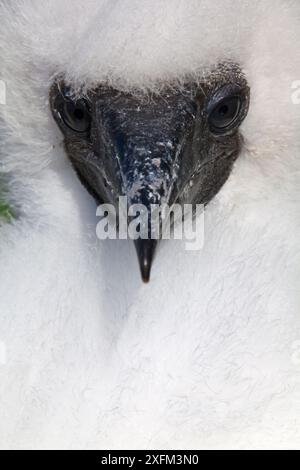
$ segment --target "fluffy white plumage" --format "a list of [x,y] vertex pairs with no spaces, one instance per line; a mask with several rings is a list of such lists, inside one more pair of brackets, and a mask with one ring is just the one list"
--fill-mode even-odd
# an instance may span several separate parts
[[[300,447],[300,375],[298,354],[300,335],[300,264],[299,233],[300,107],[291,102],[291,83],[300,77],[300,7],[298,1],[280,0],[249,1],[143,0],[67,1],[1,1],[0,77],[7,85],[7,106],[0,106],[0,169],[10,202],[18,217],[14,223],[0,227],[0,339],[6,346],[6,363],[0,364],[0,448],[105,448]],[[246,143],[230,178],[206,211],[205,248],[199,253],[185,251],[183,242],[163,242],[158,251],[149,285],[141,285],[133,245],[122,241],[98,242],[95,237],[95,204],[80,184],[64,154],[61,135],[52,118],[48,102],[49,86],[55,75],[63,73],[76,87],[106,81],[114,86],[136,92],[156,89],[165,81],[180,83],[187,76],[200,76],[223,59],[236,61],[242,66],[251,89],[250,112],[241,129]]]

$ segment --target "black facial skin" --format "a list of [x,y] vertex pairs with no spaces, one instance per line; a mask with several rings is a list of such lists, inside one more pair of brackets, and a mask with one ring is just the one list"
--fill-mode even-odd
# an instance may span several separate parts
[[[166,204],[170,206],[175,203],[206,204],[216,195],[227,179],[243,142],[238,128],[248,112],[250,92],[245,78],[236,65],[223,65],[199,83],[188,83],[179,89],[166,87],[157,95],[139,97],[102,86],[89,91],[84,98],[72,99],[71,90],[62,82],[55,82],[50,91],[50,102],[52,113],[64,136],[66,151],[81,181],[98,203],[103,202],[118,204],[118,195],[128,196],[128,205],[141,203],[150,209],[151,204]],[[145,240],[135,240],[143,281],[149,281],[151,264],[157,242],[151,239]]]

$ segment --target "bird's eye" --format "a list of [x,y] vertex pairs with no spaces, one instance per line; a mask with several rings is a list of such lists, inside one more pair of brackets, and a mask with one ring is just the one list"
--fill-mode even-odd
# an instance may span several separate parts
[[76,132],[82,133],[88,131],[90,127],[90,114],[88,106],[85,100],[81,99],[77,101],[64,100],[60,108],[59,112],[64,123],[71,129]]
[[220,133],[226,132],[230,129],[237,123],[241,109],[241,96],[231,96],[223,99],[216,104],[212,109],[209,114],[208,119],[210,127],[213,132]]

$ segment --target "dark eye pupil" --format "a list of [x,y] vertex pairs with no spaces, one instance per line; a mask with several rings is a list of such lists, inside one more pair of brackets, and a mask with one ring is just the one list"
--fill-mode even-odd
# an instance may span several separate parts
[[223,116],[224,116],[228,113],[229,109],[227,105],[222,105],[219,109],[219,114]]
[[79,132],[88,132],[90,125],[90,115],[87,103],[82,99],[80,101],[74,102],[70,100],[65,100],[61,108],[60,114],[64,122],[68,127],[74,131]]
[[74,115],[75,119],[80,120],[84,119],[85,114],[83,110],[79,108],[75,108],[74,111]]
[[209,123],[212,130],[216,132],[223,132],[232,127],[236,122],[239,115],[240,110],[241,106],[241,101],[239,96],[235,96],[223,99],[220,103],[215,106],[209,115]]

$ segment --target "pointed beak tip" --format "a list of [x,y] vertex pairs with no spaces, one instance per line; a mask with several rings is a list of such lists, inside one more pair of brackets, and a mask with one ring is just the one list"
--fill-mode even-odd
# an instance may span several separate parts
[[141,239],[135,241],[135,245],[137,253],[140,269],[142,280],[145,284],[149,283],[150,279],[151,268],[155,250],[158,241],[148,240],[139,240]]
[[148,284],[150,280],[150,278],[151,266],[147,265],[147,263],[145,263],[141,266],[140,267],[141,271],[141,275],[143,283]]

